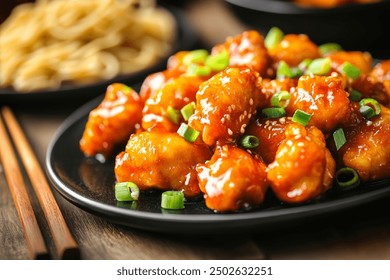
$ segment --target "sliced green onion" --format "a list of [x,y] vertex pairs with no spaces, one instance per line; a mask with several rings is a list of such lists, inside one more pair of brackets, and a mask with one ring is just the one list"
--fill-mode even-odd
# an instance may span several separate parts
[[381,112],[381,107],[378,101],[372,98],[364,98],[359,102],[360,106],[361,106],[359,110],[363,115],[365,118],[369,119],[373,117],[378,116]]
[[200,132],[188,126],[188,125],[184,123],[183,122],[177,131],[177,133],[183,137],[186,141],[193,143],[198,137],[200,133]]
[[172,122],[176,124],[179,124],[180,118],[180,114],[179,110],[172,108],[174,107],[168,106],[166,113],[167,113],[167,118]]
[[359,110],[363,116],[367,119],[370,119],[376,116],[374,109],[373,109],[369,106],[361,106],[359,109]]
[[193,76],[208,76],[211,72],[211,71],[210,67],[202,65],[192,64],[190,64],[187,71],[187,74]]
[[354,80],[359,77],[361,73],[360,69],[349,62],[344,62],[341,66],[340,68],[342,73],[348,77]]
[[331,69],[331,62],[330,58],[317,58],[312,61],[305,72],[307,74],[322,75],[326,75]]
[[186,55],[184,56],[183,61],[184,64],[188,65],[192,63],[197,63],[195,64],[203,63],[205,62],[208,56],[209,55],[207,50],[203,49],[197,49],[199,50],[194,50],[190,52]]
[[127,93],[128,93],[134,90],[130,87],[126,85],[123,85],[123,89],[124,91],[122,92]]
[[303,72],[299,67],[292,67],[290,68],[291,72],[291,78],[297,78],[301,76],[302,76]]
[[340,44],[334,43],[327,43],[323,44],[318,47],[320,52],[322,56],[324,56],[326,55],[334,52],[343,50],[343,49]]
[[258,146],[259,146],[260,142],[258,138],[259,137],[257,137],[253,135],[245,135],[241,138],[240,142],[241,146],[246,149],[250,149],[255,148]]
[[296,123],[300,124],[304,126],[307,126],[312,116],[312,115],[303,111],[299,109],[297,109],[294,114],[292,118],[292,121]]
[[290,93],[287,91],[283,90],[274,94],[271,99],[271,105],[277,107],[281,107],[285,108],[288,106],[290,99]]
[[140,191],[137,185],[132,182],[120,182],[115,184],[115,196],[117,201],[129,201],[138,200],[140,192]]
[[277,27],[272,27],[268,32],[266,36],[264,42],[267,49],[272,48],[278,44],[283,40],[284,36],[284,34],[282,30]]
[[349,189],[357,186],[360,182],[359,176],[357,172],[353,169],[348,167],[346,167],[339,169],[336,173],[336,181],[338,185],[344,189],[347,188]]
[[362,94],[358,91],[354,89],[353,88],[349,94],[349,99],[352,101],[357,102],[361,100],[362,96]]
[[335,144],[337,150],[338,150],[347,142],[345,136],[344,132],[342,128],[340,128],[333,132],[333,137]]
[[225,69],[225,68],[229,66],[229,54],[227,50],[223,50],[222,52],[208,56],[205,62],[205,66],[209,67],[212,71],[221,71]]
[[284,108],[278,107],[272,108],[266,108],[261,110],[262,115],[266,118],[277,118],[282,117],[286,115],[286,112]]
[[166,191],[162,193],[161,206],[162,208],[167,209],[183,209],[184,207],[184,193],[180,191]]
[[276,75],[278,79],[291,78],[293,74],[289,65],[284,61],[280,61],[277,68]]
[[312,59],[307,58],[303,60],[299,63],[298,67],[302,72],[306,71],[306,70],[312,62]]
[[180,110],[181,114],[186,122],[189,118],[194,114],[195,108],[195,104],[196,103],[192,102],[186,105]]

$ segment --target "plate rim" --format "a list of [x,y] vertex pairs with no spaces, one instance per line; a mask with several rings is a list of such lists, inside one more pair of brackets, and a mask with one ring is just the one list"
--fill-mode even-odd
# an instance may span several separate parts
[[[62,124],[58,127],[48,146],[45,159],[46,173],[56,191],[69,201],[78,207],[86,211],[109,220],[117,224],[153,231],[175,233],[191,233],[195,230],[199,233],[203,233],[212,227],[214,233],[229,229],[233,229],[232,224],[237,223],[241,225],[240,230],[244,228],[251,229],[260,229],[261,225],[268,225],[276,223],[271,220],[276,218],[281,221],[290,219],[294,217],[298,220],[304,218],[316,217],[325,214],[333,213],[367,203],[390,195],[390,186],[376,189],[348,197],[339,198],[335,200],[301,205],[286,208],[276,209],[255,210],[250,212],[236,213],[182,214],[156,213],[122,208],[117,206],[107,204],[96,199],[91,198],[77,192],[61,180],[57,175],[51,161],[56,144],[67,131],[72,130],[72,126],[76,125],[85,118],[91,109],[95,107],[99,103],[103,96],[99,96],[83,105],[66,118]],[[165,227],[169,225],[172,227]]]
[[373,9],[384,6],[390,5],[390,0],[383,0],[378,2],[370,3],[362,3],[364,4],[352,3],[337,7],[324,9],[325,8],[311,7],[302,7],[290,1],[282,0],[224,0],[232,5],[242,8],[248,9],[257,12],[263,12],[276,14],[289,15],[287,14],[296,15],[312,15],[329,14],[351,12],[364,9]]

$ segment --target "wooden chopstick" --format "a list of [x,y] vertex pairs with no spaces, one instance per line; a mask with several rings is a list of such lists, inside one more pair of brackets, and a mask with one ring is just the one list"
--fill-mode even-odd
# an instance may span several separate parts
[[71,233],[61,212],[50,187],[43,171],[21,127],[9,107],[2,107],[2,115],[12,138],[15,146],[24,165],[27,174],[29,178],[44,214],[51,234],[58,257],[62,259],[77,259],[80,257],[79,248]]
[[1,148],[0,153],[0,159],[3,164],[3,167],[5,174],[16,208],[24,233],[29,253],[32,259],[49,259],[49,252],[45,244],[45,242],[34,213],[33,208],[28,193],[23,177],[22,173],[18,165],[17,158],[13,150],[12,144],[9,138],[5,127],[1,118],[0,119],[0,144]]

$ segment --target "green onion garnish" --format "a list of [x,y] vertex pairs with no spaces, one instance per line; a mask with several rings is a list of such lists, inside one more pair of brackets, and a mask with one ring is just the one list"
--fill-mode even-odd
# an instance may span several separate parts
[[360,182],[359,176],[357,172],[353,169],[348,167],[346,167],[339,169],[336,173],[336,181],[338,185],[344,189],[347,188],[349,189],[357,186]]
[[188,126],[188,125],[184,123],[183,122],[177,131],[177,133],[183,137],[186,141],[193,143],[198,137],[200,133],[200,132]]
[[126,85],[123,85],[123,92],[126,93],[130,93],[133,89],[130,87]]
[[323,56],[334,52],[343,50],[343,49],[339,44],[335,43],[327,43],[323,44],[318,47],[321,54]]
[[241,146],[246,149],[250,149],[255,148],[260,144],[259,140],[256,136],[252,135],[245,135],[241,138],[240,142]]
[[342,128],[340,128],[333,132],[333,137],[335,144],[337,150],[338,150],[347,142],[345,136],[344,132]]
[[227,50],[223,50],[222,52],[208,56],[205,62],[205,66],[209,67],[212,71],[221,71],[225,69],[225,68],[229,66],[229,54]]
[[349,62],[344,62],[341,66],[340,68],[342,73],[348,77],[354,80],[359,77],[361,73],[360,69]]
[[299,63],[298,67],[302,72],[306,71],[306,70],[312,62],[312,59],[307,58],[303,60]]
[[272,27],[268,32],[266,36],[264,42],[267,49],[272,48],[276,45],[280,43],[283,39],[284,38],[284,34],[282,30],[277,27]]
[[290,78],[294,75],[293,74],[290,67],[289,66],[285,61],[280,61],[277,68],[276,75],[278,79]]
[[312,61],[305,72],[307,74],[312,73],[310,74],[319,75],[326,75],[331,69],[331,62],[330,58],[317,58]]
[[369,119],[373,117],[378,116],[381,112],[381,107],[378,101],[372,98],[363,98],[359,103],[361,107],[360,107],[359,111],[363,114],[365,118]]
[[184,207],[184,196],[183,192],[179,191],[166,191],[162,193],[161,206],[162,208],[167,209],[183,209]]
[[120,182],[115,184],[115,196],[117,201],[129,201],[138,200],[140,192],[138,186],[132,182]]
[[207,50],[203,49],[197,49],[199,50],[194,50],[190,52],[186,55],[184,56],[183,61],[184,64],[188,65],[192,63],[204,63],[209,55]]
[[349,94],[349,99],[352,101],[357,102],[361,100],[362,96],[362,94],[358,91],[354,89],[352,89]]
[[371,119],[372,117],[376,116],[374,109],[373,109],[369,106],[361,106],[359,109],[359,110],[363,116],[367,119]]
[[287,91],[283,90],[274,94],[271,99],[271,105],[275,107],[281,107],[285,108],[288,106],[290,99],[290,93]]
[[271,108],[266,108],[261,110],[262,115],[266,118],[277,118],[282,117],[286,115],[286,112],[284,108],[278,107],[273,107]]
[[301,76],[302,76],[303,72],[299,67],[292,67],[290,68],[291,72],[291,78],[297,78]]
[[172,122],[176,124],[179,124],[180,118],[180,114],[179,110],[172,108],[174,107],[168,106],[166,113],[167,113],[167,118]]
[[190,116],[194,114],[195,108],[195,104],[196,103],[192,102],[186,105],[180,110],[181,114],[183,117],[185,121],[189,121],[187,120],[191,117]]
[[297,109],[294,114],[292,118],[292,121],[296,123],[300,124],[304,126],[307,126],[312,116],[312,115],[303,111],[299,109]]
[[192,64],[190,64],[187,71],[187,74],[193,76],[206,76],[210,74],[211,72],[211,71],[210,67],[202,65]]

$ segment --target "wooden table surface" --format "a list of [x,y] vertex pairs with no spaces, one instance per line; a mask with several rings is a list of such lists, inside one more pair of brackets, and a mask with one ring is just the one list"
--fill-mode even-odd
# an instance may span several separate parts
[[[385,198],[344,211],[301,223],[292,222],[287,226],[274,230],[258,232],[229,233],[206,236],[187,236],[160,234],[116,225],[80,209],[62,198],[58,193],[54,192],[55,196],[72,233],[79,245],[82,259],[185,259],[321,259],[390,259],[390,197]],[[14,105],[13,109],[43,167],[47,147],[55,131],[68,115],[81,105],[79,101],[71,104],[52,104],[38,107],[22,105]],[[207,45],[223,41],[226,36],[242,31],[245,27],[233,17],[220,1],[195,1],[184,8],[189,20],[199,32],[200,40]],[[0,169],[0,259],[29,259],[23,232],[1,167]],[[42,228],[50,250],[54,252],[52,243],[41,211],[34,200],[34,208],[38,214],[38,222]],[[206,20],[200,20],[200,16],[205,18],[206,10],[209,16],[218,14],[212,31]],[[53,259],[58,258],[53,253]]]

